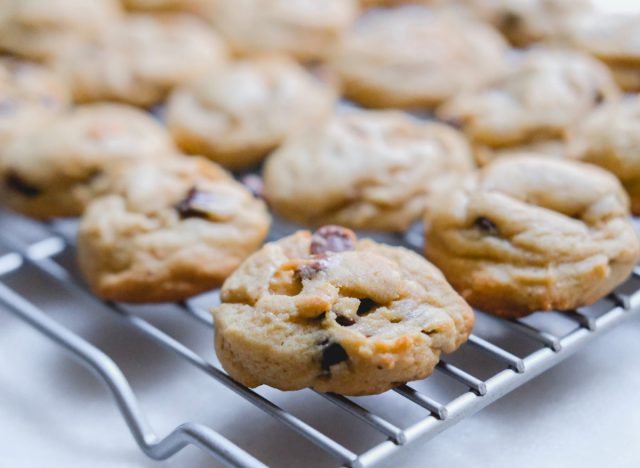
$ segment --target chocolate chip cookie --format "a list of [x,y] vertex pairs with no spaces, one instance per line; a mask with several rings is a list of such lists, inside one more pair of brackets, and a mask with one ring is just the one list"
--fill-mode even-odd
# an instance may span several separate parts
[[0,49],[15,55],[37,60],[48,60],[54,58],[71,46],[86,40],[92,40],[102,35],[122,18],[122,13],[118,0],[3,0],[0,4]]
[[140,303],[179,301],[219,286],[222,282],[246,257],[260,246],[268,231],[269,216],[262,201],[255,198],[219,166],[203,158],[185,156],[154,161],[145,161],[132,167],[120,165],[120,172],[114,172],[108,194],[91,202],[81,220],[78,238],[78,260],[80,268],[93,291],[102,298],[116,301]]
[[188,85],[176,89],[170,97],[167,110],[167,124],[178,145],[187,153],[204,155],[229,168],[237,169],[249,167],[256,164],[269,152],[281,144],[286,137],[302,127],[312,126],[328,117],[335,103],[335,90],[317,79],[288,57],[273,55],[232,62],[208,73]]
[[435,106],[468,86],[477,85],[496,76],[504,68],[503,57],[507,49],[506,43],[499,33],[487,25],[469,18],[436,12],[419,6],[408,6],[392,9],[371,10],[361,17],[346,35],[339,49],[334,56],[333,64],[343,83],[347,97],[369,107],[427,108]]
[[569,134],[569,152],[571,156],[600,166],[615,174],[620,180],[630,196],[632,212],[640,216],[640,98],[636,97],[629,98],[602,106],[576,125]]
[[371,111],[354,109],[341,112],[323,125],[295,135],[268,158],[265,169],[265,195],[274,210],[286,218],[305,225],[336,223],[359,229],[371,229],[391,231],[403,231],[422,214],[426,197],[433,185],[451,177],[457,177],[473,168],[473,160],[467,143],[459,132],[442,124],[420,120],[396,111]]
[[76,102],[118,101],[140,106],[149,106],[163,99],[173,87],[193,79],[210,68],[218,66],[226,60],[227,49],[218,36],[203,20],[187,14],[174,13],[132,14],[116,28],[112,28],[109,35],[98,40],[81,43],[59,59],[58,67],[70,83]]
[[607,64],[611,69],[619,85],[625,90],[634,92],[640,90],[640,14],[609,14],[596,11],[590,14],[580,15],[572,20],[566,34],[568,41],[574,46],[592,54]]
[[64,111],[70,103],[69,91],[65,83],[53,73],[44,67],[32,63],[6,57],[0,59],[0,159],[4,149],[18,134],[39,126],[47,122]]
[[266,246],[246,260],[225,282],[221,292],[222,304],[214,308],[216,352],[224,368],[236,380],[250,387],[266,384],[284,390],[295,390],[310,387],[322,392],[332,392],[351,395],[363,395],[380,393],[408,381],[427,377],[438,362],[440,354],[455,351],[467,338],[475,320],[471,309],[452,289],[438,270],[417,254],[403,248],[378,244],[370,240],[358,240],[350,230],[336,226],[325,226],[312,234],[304,230]]
[[326,58],[340,41],[344,31],[354,20],[358,11],[357,0],[235,0],[215,0],[210,10],[211,20],[235,52],[244,55],[268,52],[286,53],[302,60],[314,60]]
[[565,50],[532,49],[515,58],[510,69],[500,78],[482,87],[459,94],[438,109],[437,116],[461,128],[475,144],[496,148],[526,144],[536,141],[562,138],[569,127],[602,103],[618,97],[619,91],[610,73],[602,63],[582,53]]
[[78,107],[48,124],[20,134],[0,154],[0,193],[4,202],[16,211],[40,219],[80,215],[89,200],[102,190],[102,179],[115,161],[131,162],[146,158],[156,160],[177,151],[167,131],[147,113],[129,106],[112,104],[97,104]]
[[541,310],[567,310],[591,304],[610,292],[627,278],[640,256],[640,243],[628,215],[628,198],[615,176],[596,166],[563,159],[538,158],[534,157],[501,158],[486,166],[476,174],[430,199],[425,220],[426,240],[425,253],[428,259],[441,269],[450,283],[472,306],[503,317],[517,317]]

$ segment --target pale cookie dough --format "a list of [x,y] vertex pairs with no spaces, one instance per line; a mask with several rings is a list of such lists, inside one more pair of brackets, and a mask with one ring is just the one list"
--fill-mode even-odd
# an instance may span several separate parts
[[640,216],[640,98],[632,97],[600,107],[577,125],[569,134],[569,151],[571,156],[602,167],[616,175],[620,180],[630,196],[632,213]]
[[39,126],[47,122],[66,110],[70,103],[69,91],[65,83],[49,70],[39,65],[11,58],[0,58],[0,159],[6,147],[18,134]]
[[128,106],[111,104],[98,104],[78,107],[69,113],[56,118],[46,125],[21,134],[5,148],[0,159],[0,196],[7,205],[19,212],[36,218],[45,219],[56,217],[79,216],[88,202],[100,192],[104,176],[116,161],[132,162],[143,159],[159,159],[177,151],[167,131],[147,113]]
[[563,50],[532,49],[513,59],[513,63],[509,71],[500,78],[482,87],[459,94],[439,108],[437,112],[438,117],[462,128],[474,144],[492,147],[502,147],[526,144],[536,141],[562,138],[569,127],[602,103],[618,97],[619,91],[610,73],[602,63],[582,53]]
[[273,209],[287,219],[306,225],[341,224],[354,228],[393,231],[403,231],[422,215],[426,196],[434,185],[450,177],[456,178],[473,169],[473,160],[468,144],[459,132],[440,123],[422,121],[396,111],[348,110],[337,115],[325,124],[294,136],[268,158],[265,169],[265,195]]
[[341,39],[344,32],[354,21],[358,12],[357,0],[216,0],[210,10],[210,17],[235,52],[246,55],[262,52],[280,52],[289,54],[301,60],[314,60],[326,58],[334,49]]
[[506,43],[499,33],[487,25],[469,18],[436,12],[416,5],[392,9],[373,10],[362,16],[348,33],[333,59],[333,64],[342,81],[347,97],[369,107],[391,107],[414,108],[433,107],[466,87],[479,84],[498,75],[504,68],[504,56],[507,49]]
[[71,46],[87,40],[92,40],[102,35],[122,18],[122,13],[118,0],[1,0],[0,5],[0,49],[13,54],[36,60],[46,60],[55,58]]
[[72,49],[56,63],[69,82],[76,100],[80,102],[105,101],[118,101],[140,106],[150,106],[163,99],[173,87],[187,82],[212,68],[220,66],[226,59],[227,54],[226,47],[215,32],[202,20],[191,15],[178,13],[159,13],[154,15],[144,14],[132,14],[107,36],[101,40],[83,43]]
[[245,168],[257,164],[265,155],[283,142],[285,138],[302,127],[315,125],[328,117],[332,110],[336,99],[334,90],[314,77],[294,61],[284,56],[263,56],[258,58],[235,61],[210,72],[188,85],[176,89],[170,96],[166,115],[168,127],[179,146],[187,153],[200,154],[233,169]]
[[516,317],[542,310],[568,310],[591,304],[610,292],[627,278],[640,256],[640,243],[628,215],[628,199],[621,185],[613,175],[595,166],[567,160],[523,156],[498,159],[468,179],[431,198],[425,219],[426,257],[441,269],[451,284],[472,306],[503,317]]
[[222,304],[214,308],[216,353],[226,371],[236,380],[250,387],[266,384],[282,390],[296,390],[309,387],[319,391],[353,395],[364,395],[380,393],[411,380],[423,379],[431,373],[441,354],[453,352],[467,339],[474,322],[472,310],[453,290],[438,270],[417,254],[403,248],[378,244],[370,240],[357,240],[350,230],[336,226],[325,226],[313,234],[303,231],[265,246],[245,261],[224,284],[221,294]]
[[148,303],[179,301],[219,286],[241,261],[260,246],[267,233],[270,219],[263,202],[255,198],[219,166],[203,158],[182,156],[155,161],[146,161],[133,167],[122,166],[119,174],[115,172],[109,195],[95,199],[88,207],[81,221],[78,238],[78,261],[81,270],[95,294],[102,298],[121,302]]

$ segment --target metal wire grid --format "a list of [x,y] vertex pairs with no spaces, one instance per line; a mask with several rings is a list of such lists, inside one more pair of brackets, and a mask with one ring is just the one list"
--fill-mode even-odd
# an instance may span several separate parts
[[[89,293],[73,274],[56,261],[56,256],[72,246],[73,240],[47,225],[48,235],[45,239],[30,243],[21,241],[7,229],[0,231],[0,244],[9,249],[0,259],[0,303],[16,316],[61,346],[98,376],[110,390],[135,440],[144,453],[154,459],[166,459],[190,444],[199,447],[220,461],[231,466],[256,467],[265,465],[249,453],[209,427],[189,422],[182,424],[164,437],[159,437],[150,427],[124,374],[110,357],[48,316],[2,280],[28,265],[42,272],[78,298],[88,300],[97,307],[114,315],[162,347],[219,382],[292,430],[298,433],[332,456],[343,466],[372,466],[414,440],[432,437],[465,417],[474,413],[558,363],[608,329],[640,312],[640,268],[636,268],[631,278],[607,299],[594,307],[599,313],[586,309],[562,314],[576,325],[569,333],[558,336],[519,320],[499,320],[501,326],[513,333],[537,342],[542,347],[522,358],[473,333],[467,345],[500,365],[500,371],[484,380],[443,359],[435,371],[464,385],[468,390],[446,403],[407,384],[394,389],[395,393],[428,411],[418,422],[402,428],[345,397],[332,394],[318,394],[386,437],[385,440],[362,453],[354,452],[252,390],[234,381],[225,373],[174,338],[119,304],[101,302]],[[208,312],[187,302],[176,305],[177,312],[185,313],[203,326],[212,327],[212,321]],[[404,242],[407,246],[416,248],[417,239],[408,235]],[[279,237],[284,232],[275,230],[270,237]]]

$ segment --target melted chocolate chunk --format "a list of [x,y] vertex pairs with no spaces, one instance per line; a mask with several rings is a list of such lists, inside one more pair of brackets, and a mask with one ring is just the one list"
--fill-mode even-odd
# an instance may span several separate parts
[[603,93],[599,90],[596,90],[595,94],[594,99],[595,104],[598,105],[602,103],[605,99],[605,97]]
[[354,325],[356,321],[348,317],[340,315],[337,315],[336,320],[337,323],[342,326],[346,327]]
[[362,298],[364,299],[360,299],[360,303],[357,310],[357,314],[358,316],[362,316],[367,314],[374,310],[375,308],[379,306],[380,305],[373,300],[368,298]]
[[349,356],[343,347],[339,344],[334,342],[325,347],[322,352],[321,367],[324,371],[329,371],[330,367],[332,366],[348,360]]
[[354,249],[356,238],[354,232],[349,229],[339,226],[329,225],[318,229],[313,235],[310,247],[311,254],[316,255],[331,252],[342,252]]
[[485,217],[479,217],[475,219],[473,225],[483,232],[490,235],[498,235],[498,229],[495,223],[489,219]]
[[521,26],[522,20],[521,16],[515,13],[510,11],[506,11],[502,16],[500,20],[501,28],[508,30],[512,30],[517,29]]
[[321,271],[327,268],[327,263],[326,259],[322,258],[318,258],[302,265],[296,269],[296,274],[302,279],[311,279],[317,275]]
[[26,197],[32,198],[38,196],[42,194],[42,190],[35,186],[30,184],[23,179],[15,173],[9,173],[5,179],[5,185],[11,190],[17,192]]
[[194,186],[188,193],[186,197],[175,206],[182,219],[191,218],[193,217],[206,218],[209,214],[208,206],[212,204],[214,200],[214,195],[209,192],[201,191],[197,190]]

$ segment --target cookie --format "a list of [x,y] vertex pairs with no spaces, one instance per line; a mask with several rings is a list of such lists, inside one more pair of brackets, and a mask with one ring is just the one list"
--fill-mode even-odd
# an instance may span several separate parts
[[211,20],[235,52],[244,55],[268,52],[286,53],[302,60],[316,60],[326,58],[338,44],[344,32],[354,20],[358,11],[357,0],[234,0],[215,0],[210,9]]
[[426,257],[442,270],[449,282],[472,306],[503,317],[516,317],[543,310],[569,310],[591,304],[610,292],[627,278],[640,256],[640,243],[628,215],[628,199],[617,179],[610,173],[596,166],[568,160],[524,156],[498,159],[463,182],[431,197],[425,218]]
[[468,144],[459,132],[442,124],[419,120],[397,111],[373,111],[353,109],[338,114],[325,124],[294,136],[268,158],[264,171],[265,195],[273,209],[287,219],[306,225],[316,226],[329,223],[342,224],[353,228],[392,231],[404,231],[423,213],[425,197],[434,184],[447,177],[457,177],[473,168],[473,161]]
[[132,14],[107,36],[98,41],[86,42],[75,47],[58,61],[58,67],[70,83],[75,100],[79,102],[87,102],[111,100],[139,106],[150,106],[163,99],[173,87],[195,78],[210,68],[218,66],[226,60],[226,48],[218,36],[202,19],[186,14],[174,13],[153,14]]
[[520,145],[494,148],[482,145],[474,145],[473,151],[476,162],[479,166],[487,165],[495,159],[503,157],[510,157],[525,154],[530,154],[539,157],[563,158],[568,157],[568,151],[565,139],[553,139],[551,140],[539,140]]
[[632,212],[640,216],[640,98],[634,97],[602,106],[576,125],[569,134],[569,152],[572,157],[603,167],[617,176],[620,180],[630,196]]
[[3,0],[0,6],[0,50],[24,57],[37,60],[48,60],[54,58],[71,46],[82,41],[95,39],[100,36],[121,19],[122,13],[118,0]]
[[335,91],[329,86],[322,83],[294,61],[284,56],[263,56],[256,58],[231,62],[204,75],[190,84],[176,89],[169,98],[166,116],[168,127],[179,146],[187,153],[204,155],[221,164],[234,169],[246,168],[256,164],[269,152],[281,144],[284,139],[301,127],[313,125],[329,116],[335,101]]
[[619,91],[606,67],[596,60],[582,53],[562,50],[533,49],[514,58],[510,70],[498,79],[482,87],[459,94],[439,108],[437,112],[438,117],[460,127],[475,144],[494,148],[527,144],[537,141],[562,138],[568,128],[600,104],[618,97]]
[[472,19],[441,13],[417,6],[409,6],[392,9],[372,10],[361,17],[346,35],[332,62],[343,83],[346,97],[369,107],[430,108],[442,102],[466,87],[476,85],[494,77],[503,69],[503,57],[508,47],[503,38],[489,26]]
[[103,177],[115,161],[131,162],[143,159],[158,159],[177,151],[167,131],[147,113],[125,105],[97,104],[77,107],[69,113],[52,120],[49,124],[21,134],[10,143],[0,154],[0,195],[4,202],[16,211],[40,219],[80,215],[88,202],[100,191]]
[[81,271],[95,294],[104,299],[136,303],[150,303],[179,301],[219,286],[224,280],[246,257],[260,246],[268,231],[269,216],[262,201],[255,198],[219,166],[203,158],[182,156],[155,161],[148,160],[132,167],[122,166],[119,172],[114,172],[108,194],[91,202],[81,220],[78,237],[78,261]]
[[610,67],[617,82],[624,90],[634,92],[640,90],[640,14],[607,14],[600,12],[594,12],[590,14],[581,15],[573,19],[565,34],[568,42],[578,48],[592,54],[604,62]]
[[514,46],[524,47],[540,41],[553,42],[560,40],[563,32],[574,17],[584,14],[593,10],[593,4],[588,0],[433,0],[434,6],[454,8],[463,13],[470,14],[478,18],[491,23],[503,33]]
[[41,125],[47,122],[64,111],[70,104],[69,90],[63,81],[46,68],[36,64],[6,57],[0,59],[0,158],[5,147],[20,133]]
[[296,390],[309,387],[319,391],[353,395],[363,395],[380,393],[411,380],[423,379],[431,373],[441,354],[454,351],[467,339],[474,322],[473,311],[453,290],[437,269],[417,254],[403,248],[383,245],[367,239],[359,241],[350,230],[337,226],[325,226],[312,235],[307,231],[301,231],[264,247],[245,261],[224,284],[221,293],[222,304],[214,308],[216,353],[226,371],[236,380],[250,387],[266,384],[282,390]]

